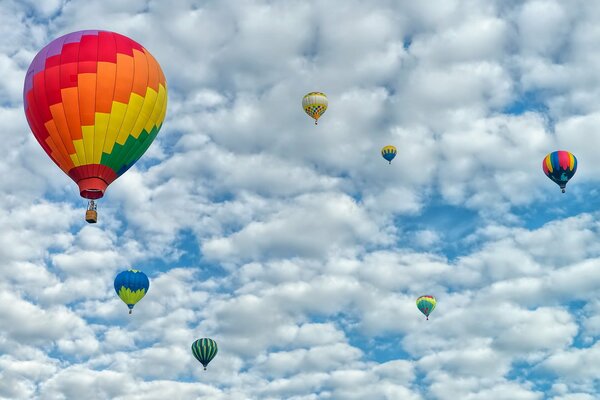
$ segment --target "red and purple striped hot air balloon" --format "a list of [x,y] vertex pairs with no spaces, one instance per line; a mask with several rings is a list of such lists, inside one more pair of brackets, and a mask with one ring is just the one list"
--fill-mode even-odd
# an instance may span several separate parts
[[567,183],[574,175],[577,169],[577,159],[571,152],[560,150],[547,154],[541,165],[546,176],[559,185],[563,193],[565,193],[565,188]]
[[24,85],[24,105],[26,117],[33,133],[44,150],[50,157],[79,187],[80,195],[90,201],[86,218],[90,222],[96,222],[95,200],[101,198],[109,185],[132,166],[144,153],[157,135],[165,118],[167,102],[167,87],[165,77],[158,63],[146,49],[136,42],[122,35],[108,31],[88,30],[70,33],[52,41],[36,55],[27,72]]

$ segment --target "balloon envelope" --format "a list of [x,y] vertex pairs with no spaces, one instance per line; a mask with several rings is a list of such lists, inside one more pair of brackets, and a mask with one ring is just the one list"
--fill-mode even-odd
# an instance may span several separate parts
[[425,295],[419,297],[416,302],[418,308],[428,319],[428,317],[435,308],[437,303],[437,302],[434,296],[429,295]]
[[397,153],[397,151],[396,147],[392,145],[387,145],[389,146],[384,146],[381,151],[382,157],[390,163],[395,157]]
[[202,364],[205,370],[210,361],[216,356],[218,350],[217,344],[213,339],[207,338],[202,338],[195,341],[191,346],[194,357]]
[[81,196],[88,199],[97,199],[102,197],[108,185],[130,168],[142,155],[154,140],[165,118],[167,102],[167,89],[165,77],[157,61],[143,46],[122,35],[108,31],[89,30],[70,33],[56,39],[43,48],[35,57],[28,69],[24,84],[24,104],[25,114],[32,132],[46,153],[66,174],[78,184]]
[[542,167],[544,172],[548,178],[557,183],[564,193],[567,182],[573,177],[577,169],[577,159],[573,154],[567,151],[560,150],[547,154],[542,163]]
[[328,105],[328,100],[325,94],[321,92],[310,92],[303,97],[302,104],[303,108],[308,115],[314,119],[316,125],[318,120],[327,109]]
[[146,294],[149,288],[149,280],[145,273],[138,270],[130,269],[119,273],[114,280],[114,287],[116,292],[123,302],[132,310],[135,304],[141,300]]

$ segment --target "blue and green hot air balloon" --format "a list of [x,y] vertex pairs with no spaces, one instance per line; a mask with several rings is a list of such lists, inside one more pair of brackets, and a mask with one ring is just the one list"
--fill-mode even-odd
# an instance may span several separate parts
[[435,297],[430,295],[425,295],[419,297],[416,302],[417,306],[418,309],[426,316],[427,320],[431,312],[435,309],[437,302]]
[[138,302],[145,296],[149,288],[149,279],[144,272],[137,270],[132,269],[120,272],[115,278],[114,285],[115,290],[121,299],[129,308],[129,313],[131,315],[134,305]]
[[194,356],[203,366],[205,371],[210,361],[216,356],[218,350],[217,344],[213,339],[207,338],[200,338],[193,343],[191,347]]

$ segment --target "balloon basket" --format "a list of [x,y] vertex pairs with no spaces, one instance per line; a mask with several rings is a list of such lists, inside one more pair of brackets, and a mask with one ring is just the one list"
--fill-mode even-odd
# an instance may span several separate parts
[[86,222],[91,223],[97,223],[97,211],[93,210],[87,210],[86,213],[85,218]]

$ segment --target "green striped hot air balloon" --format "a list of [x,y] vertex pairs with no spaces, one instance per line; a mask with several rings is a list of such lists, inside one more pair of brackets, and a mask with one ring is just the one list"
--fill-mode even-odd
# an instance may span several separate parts
[[213,339],[207,338],[200,338],[193,343],[191,347],[194,356],[203,366],[205,371],[210,361],[216,356],[218,350],[217,343]]

